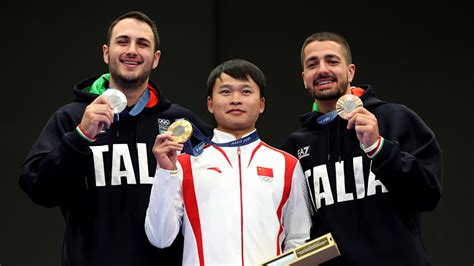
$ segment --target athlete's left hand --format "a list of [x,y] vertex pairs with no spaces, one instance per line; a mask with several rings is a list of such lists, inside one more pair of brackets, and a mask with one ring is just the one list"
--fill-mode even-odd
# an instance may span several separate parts
[[360,143],[365,147],[369,147],[378,141],[379,137],[380,137],[377,119],[374,114],[373,114],[363,107],[358,107],[348,115],[348,123],[347,128],[349,129],[354,128],[356,132],[357,137]]

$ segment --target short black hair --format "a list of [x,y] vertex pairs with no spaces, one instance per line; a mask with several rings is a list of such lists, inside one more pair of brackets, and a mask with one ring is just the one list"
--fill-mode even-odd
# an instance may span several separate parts
[[341,35],[337,33],[333,32],[326,32],[322,31],[324,32],[318,32],[313,34],[306,38],[306,39],[302,46],[301,51],[301,63],[304,69],[304,51],[306,47],[306,46],[315,41],[332,41],[342,46],[343,50],[345,53],[345,58],[347,63],[350,64],[352,63],[352,59],[351,50],[349,45],[346,39]]
[[110,46],[113,28],[122,20],[129,18],[137,20],[145,23],[149,25],[154,35],[154,51],[156,52],[160,47],[160,41],[158,33],[157,27],[154,21],[149,18],[148,16],[143,13],[139,11],[131,11],[122,15],[114,20],[110,25],[107,32],[106,40],[106,44]]
[[216,81],[220,77],[222,73],[224,73],[238,80],[247,80],[251,79],[258,85],[260,92],[260,97],[265,97],[266,82],[265,77],[262,71],[254,64],[245,60],[241,59],[233,59],[225,62],[219,65],[212,70],[208,78],[207,82],[208,96],[212,96],[212,91]]

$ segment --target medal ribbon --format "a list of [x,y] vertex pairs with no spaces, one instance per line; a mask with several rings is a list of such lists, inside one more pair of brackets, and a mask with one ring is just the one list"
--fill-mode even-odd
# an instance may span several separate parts
[[337,112],[336,110],[335,110],[320,116],[316,119],[318,124],[323,125],[325,125],[332,121],[336,118],[338,113]]
[[188,154],[195,156],[200,155],[203,151],[205,144],[209,144],[214,146],[225,147],[236,147],[246,145],[251,143],[259,139],[259,134],[255,131],[249,135],[239,139],[228,142],[222,143],[216,143],[212,141],[207,137],[196,127],[190,122],[193,127],[192,135],[196,138],[201,141],[199,144],[192,148],[191,140],[186,141],[184,144],[183,151]]
[[150,93],[148,89],[142,94],[142,95],[132,109],[126,113],[124,114],[128,114],[127,113],[132,116],[135,116],[141,113],[144,109],[149,100],[150,96]]
[[[139,114],[143,111],[147,104],[150,98],[150,93],[148,89],[142,94],[142,95],[134,106],[130,111],[127,111],[126,109],[122,112],[124,115],[128,115],[135,116]],[[114,114],[114,121],[118,121],[119,119],[119,114]]]

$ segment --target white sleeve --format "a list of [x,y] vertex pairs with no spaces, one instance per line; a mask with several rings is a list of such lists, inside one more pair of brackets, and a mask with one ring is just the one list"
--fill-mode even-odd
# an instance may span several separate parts
[[283,225],[285,230],[284,251],[288,251],[301,245],[308,241],[310,237],[311,222],[309,201],[307,200],[309,196],[307,193],[306,181],[299,161],[295,166],[293,173],[292,184],[288,201],[283,218]]
[[156,169],[155,178],[151,191],[149,205],[146,212],[145,223],[145,232],[151,244],[159,248],[169,247],[173,242],[180,230],[184,209],[182,190],[182,171],[178,161],[177,163],[178,171],[171,171],[159,168]]

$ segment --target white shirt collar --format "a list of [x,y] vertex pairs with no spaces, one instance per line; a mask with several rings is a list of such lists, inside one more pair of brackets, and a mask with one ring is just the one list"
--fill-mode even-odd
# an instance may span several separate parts
[[[237,138],[233,135],[229,133],[225,132],[222,131],[216,128],[214,130],[214,134],[212,138],[212,141],[216,143],[224,143],[236,140]],[[243,135],[242,138],[247,136],[251,134],[257,130],[255,129]]]

